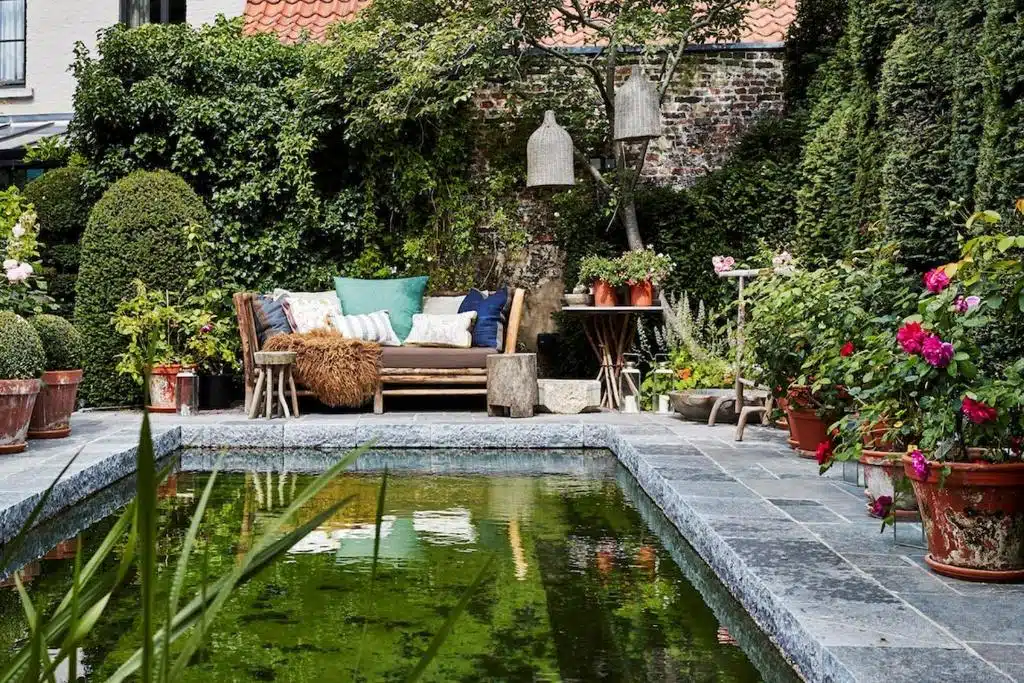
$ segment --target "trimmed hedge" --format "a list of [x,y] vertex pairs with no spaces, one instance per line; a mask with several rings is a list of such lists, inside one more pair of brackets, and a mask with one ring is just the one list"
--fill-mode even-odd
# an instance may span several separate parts
[[49,246],[60,244],[74,244],[79,240],[85,228],[89,209],[83,183],[84,169],[79,167],[64,167],[50,170],[28,183],[23,190],[26,199],[34,205],[39,219],[40,239]]
[[183,179],[167,171],[136,171],[113,184],[92,209],[83,239],[74,318],[83,337],[83,363],[86,373],[81,389],[83,397],[89,405],[121,405],[141,399],[140,387],[130,378],[116,374],[117,356],[125,351],[128,342],[114,331],[112,316],[118,303],[132,292],[132,281],[138,278],[153,288],[181,292],[193,271],[192,263],[186,255],[183,230],[190,222],[209,227],[210,217],[200,198]]
[[0,311],[0,379],[29,379],[38,378],[43,372],[45,361],[45,355],[42,343],[35,329],[21,316],[9,311]]
[[29,321],[36,331],[42,343],[45,354],[45,369],[49,371],[64,370],[76,370],[81,368],[82,362],[82,338],[79,332],[70,322],[56,315],[41,314],[32,317]]

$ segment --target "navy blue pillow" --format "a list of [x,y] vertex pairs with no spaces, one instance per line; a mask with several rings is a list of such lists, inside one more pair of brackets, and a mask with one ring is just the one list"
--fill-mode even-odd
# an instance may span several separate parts
[[477,318],[474,326],[472,341],[474,347],[482,347],[499,349],[501,345],[499,341],[499,329],[502,325],[502,314],[508,297],[506,289],[502,288],[487,297],[477,289],[471,289],[457,311],[461,313],[473,311],[477,311]]

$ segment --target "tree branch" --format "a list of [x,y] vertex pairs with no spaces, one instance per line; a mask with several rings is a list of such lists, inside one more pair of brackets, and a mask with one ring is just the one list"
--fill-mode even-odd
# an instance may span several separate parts
[[605,84],[601,74],[593,65],[574,59],[570,56],[542,44],[534,38],[530,37],[526,37],[526,41],[534,48],[560,60],[578,69],[581,68],[590,73],[606,107],[609,111],[613,110],[613,102],[608,92],[605,88]]
[[574,146],[573,150],[575,158],[581,162],[588,171],[597,184],[605,191],[610,194],[614,194],[614,189],[603,177],[599,171],[592,166],[590,160],[578,147]]
[[665,65],[660,80],[659,91],[659,101],[663,101],[673,76],[689,45],[691,37],[697,32],[712,25],[720,13],[746,4],[749,0],[730,0],[709,11],[702,21],[694,22],[681,36],[675,51]]

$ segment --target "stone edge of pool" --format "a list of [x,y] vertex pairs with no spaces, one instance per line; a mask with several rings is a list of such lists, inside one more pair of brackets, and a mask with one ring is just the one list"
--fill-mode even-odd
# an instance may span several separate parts
[[[810,681],[855,681],[859,678],[823,643],[805,628],[795,613],[744,560],[736,550],[683,495],[674,490],[663,466],[667,458],[700,477],[702,470],[710,482],[725,472],[710,457],[676,459],[673,449],[681,455],[701,454],[681,433],[655,423],[558,422],[470,421],[419,423],[412,421],[382,424],[375,421],[342,424],[297,422],[272,424],[237,421],[166,426],[157,421],[153,429],[155,453],[160,458],[181,447],[204,448],[349,448],[372,441],[380,448],[517,449],[598,448],[610,450],[692,546],[802,676]],[[72,466],[54,491],[43,513],[47,518],[133,473],[136,450],[131,430],[121,430],[115,437],[97,440],[82,448],[83,461]],[[13,504],[0,500],[0,543],[11,539],[43,493],[26,491],[23,498]],[[778,448],[774,433],[756,429],[748,438]]]

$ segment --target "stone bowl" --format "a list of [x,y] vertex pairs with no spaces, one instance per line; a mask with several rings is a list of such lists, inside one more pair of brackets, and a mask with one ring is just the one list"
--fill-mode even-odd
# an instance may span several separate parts
[[[673,409],[685,419],[708,423],[715,401],[721,396],[735,396],[735,388],[727,389],[698,389],[670,392],[669,396]],[[738,423],[738,412],[735,408],[735,400],[722,405],[717,414],[716,423]],[[749,406],[757,405],[757,400],[749,397],[744,396],[744,405]]]
[[591,295],[587,293],[568,293],[563,295],[563,300],[567,306],[587,306],[591,305]]

